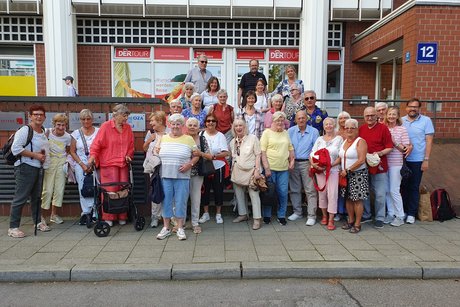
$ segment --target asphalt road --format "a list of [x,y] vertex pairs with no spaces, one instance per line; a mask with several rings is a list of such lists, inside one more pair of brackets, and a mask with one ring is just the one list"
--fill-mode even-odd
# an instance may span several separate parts
[[0,306],[149,306],[322,306],[458,306],[460,299],[460,284],[458,280],[323,280],[280,279],[276,280],[239,280],[175,281],[155,282],[157,281],[79,283],[75,282],[61,283],[0,283]]

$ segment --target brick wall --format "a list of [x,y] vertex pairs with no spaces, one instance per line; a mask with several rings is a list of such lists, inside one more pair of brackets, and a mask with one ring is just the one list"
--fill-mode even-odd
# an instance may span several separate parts
[[78,70],[78,89],[81,96],[102,97],[112,97],[111,59],[111,46],[83,45],[78,45],[77,48]]
[[46,74],[45,53],[45,45],[43,44],[36,44],[35,46],[36,62],[36,66],[37,86],[37,90],[38,96],[46,96]]

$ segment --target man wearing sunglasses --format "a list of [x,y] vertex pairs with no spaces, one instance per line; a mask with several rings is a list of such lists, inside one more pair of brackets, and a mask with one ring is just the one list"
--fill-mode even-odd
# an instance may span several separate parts
[[319,135],[323,135],[323,120],[328,117],[327,111],[323,110],[316,106],[316,95],[315,91],[311,90],[304,91],[304,104],[301,110],[305,110],[307,114],[307,124],[315,128],[319,131]]
[[194,84],[196,92],[200,94],[206,90],[208,80],[212,77],[212,73],[206,69],[208,61],[208,58],[204,54],[200,54],[197,59],[197,67],[192,68],[188,73],[184,81],[185,83],[190,82]]

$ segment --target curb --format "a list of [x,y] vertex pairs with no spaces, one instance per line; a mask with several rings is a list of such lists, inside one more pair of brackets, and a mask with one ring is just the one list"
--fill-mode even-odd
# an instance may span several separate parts
[[423,279],[451,279],[460,278],[460,263],[454,262],[417,262],[422,267],[423,271]]
[[10,265],[7,267],[0,267],[0,282],[43,282],[66,281],[70,281],[72,265],[65,266],[65,265],[60,266],[56,265]]
[[171,280],[171,265],[139,264],[91,264],[89,265],[76,265],[71,271],[71,281],[95,281],[118,280]]
[[179,264],[173,265],[172,274],[172,280],[192,280],[215,279],[241,279],[241,269],[239,261],[234,263],[223,263],[183,264]]

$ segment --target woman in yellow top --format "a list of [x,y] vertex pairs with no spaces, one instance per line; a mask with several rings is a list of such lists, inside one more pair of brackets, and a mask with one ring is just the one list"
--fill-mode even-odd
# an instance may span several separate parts
[[[294,150],[284,124],[286,117],[284,112],[278,111],[273,114],[273,120],[271,128],[264,131],[260,140],[262,161],[266,177],[275,184],[278,200],[278,207],[277,214],[278,222],[282,225],[286,225],[286,216],[289,174],[289,170],[294,169]],[[271,220],[271,206],[263,205],[263,211],[264,223],[269,224]]]

